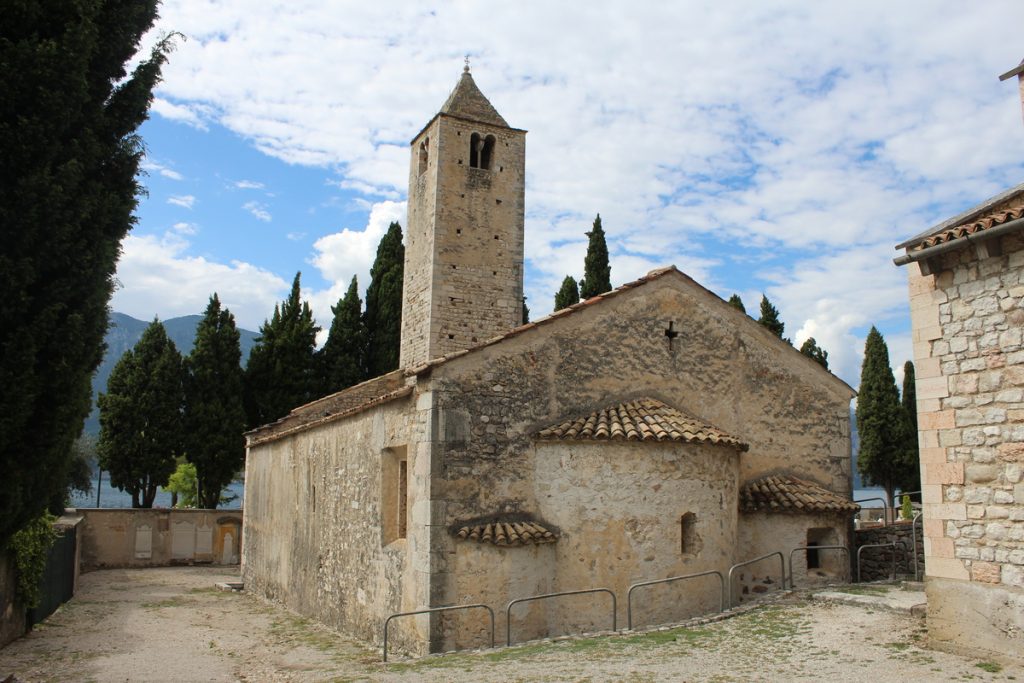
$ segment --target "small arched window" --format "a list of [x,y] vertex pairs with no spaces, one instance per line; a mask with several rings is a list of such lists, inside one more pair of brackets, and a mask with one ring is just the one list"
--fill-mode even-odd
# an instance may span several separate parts
[[472,133],[470,140],[470,168],[488,169],[492,168],[494,149],[496,142],[494,135],[488,135],[484,137],[477,133]]
[[429,157],[429,136],[421,142],[419,149],[419,158],[418,173],[423,174],[427,168]]
[[470,138],[470,162],[469,164],[471,168],[480,168],[480,153],[482,150],[482,144],[480,135],[477,133],[473,133]]
[[492,159],[494,154],[495,138],[493,135],[487,135],[481,150],[480,159],[480,168],[485,169],[490,169],[492,166]]

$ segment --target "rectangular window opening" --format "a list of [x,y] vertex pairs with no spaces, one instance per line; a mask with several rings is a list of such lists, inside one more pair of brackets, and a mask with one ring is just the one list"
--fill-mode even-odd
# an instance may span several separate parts
[[407,460],[401,460],[398,464],[398,489],[397,493],[398,499],[397,522],[398,526],[397,531],[397,537],[403,539],[407,537],[407,519],[408,515],[407,502]]

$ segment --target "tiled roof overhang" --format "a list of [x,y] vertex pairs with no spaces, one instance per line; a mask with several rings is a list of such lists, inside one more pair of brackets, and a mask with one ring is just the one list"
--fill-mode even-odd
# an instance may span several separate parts
[[816,484],[790,476],[770,476],[745,484],[740,491],[740,510],[744,512],[755,512],[760,511],[790,513],[852,513],[859,510],[860,506]]
[[537,436],[543,440],[574,441],[623,441],[686,442],[728,446],[741,451],[748,451],[748,445],[737,438],[713,426],[684,413],[656,399],[641,398],[601,409],[579,417],[564,421],[541,430]]
[[456,525],[452,532],[458,539],[467,540],[503,547],[549,544],[557,541],[557,535],[545,526],[534,521],[527,520],[519,521],[499,519],[484,523],[470,523],[463,525]]

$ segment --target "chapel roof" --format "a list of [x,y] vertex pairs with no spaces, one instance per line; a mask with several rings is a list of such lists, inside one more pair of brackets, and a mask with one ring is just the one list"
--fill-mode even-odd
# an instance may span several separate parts
[[966,239],[1005,223],[1024,217],[1024,183],[995,196],[897,245],[895,249],[907,249],[908,253],[945,243]]
[[750,446],[737,438],[713,426],[653,398],[641,398],[607,407],[551,426],[541,430],[537,437],[546,440],[573,441],[638,441],[699,443],[729,446],[741,451],[747,451]]
[[452,531],[458,539],[475,541],[484,544],[488,543],[503,547],[547,544],[556,542],[558,537],[554,532],[538,522],[529,520],[518,521],[499,519],[489,522],[463,524]]
[[759,511],[793,513],[822,512],[851,513],[859,510],[860,506],[814,483],[791,476],[780,476],[776,475],[763,478],[743,485],[740,490],[740,509],[744,512],[754,512]]
[[455,87],[442,107],[439,113],[504,127],[510,127],[480,90],[471,75],[467,64]]

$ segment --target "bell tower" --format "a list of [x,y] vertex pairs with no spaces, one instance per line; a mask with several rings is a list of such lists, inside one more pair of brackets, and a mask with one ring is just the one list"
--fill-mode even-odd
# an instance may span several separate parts
[[522,321],[524,229],[525,131],[510,127],[476,86],[467,64],[457,84],[441,109],[412,141],[409,185],[400,356],[400,367],[409,368],[456,351],[469,348],[517,327]]

